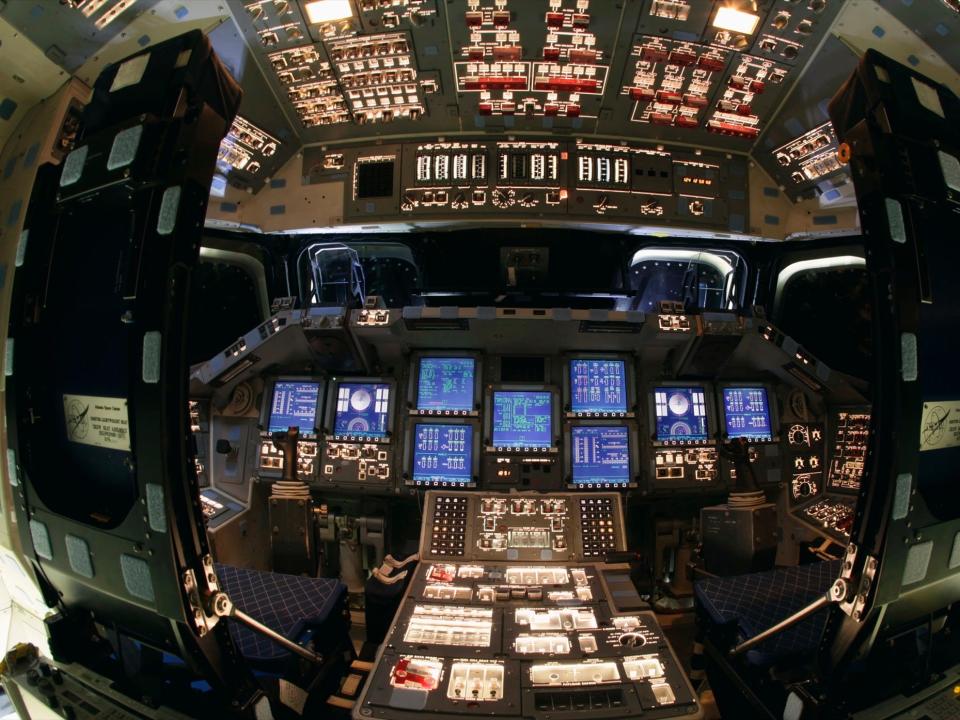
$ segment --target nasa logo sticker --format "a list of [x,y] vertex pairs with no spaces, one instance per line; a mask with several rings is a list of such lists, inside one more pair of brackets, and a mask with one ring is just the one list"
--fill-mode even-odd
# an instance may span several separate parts
[[63,394],[64,419],[67,440],[77,443],[115,450],[130,451],[130,438],[127,398],[114,398]]
[[928,451],[960,446],[960,401],[933,401],[924,403],[920,424],[920,451]]

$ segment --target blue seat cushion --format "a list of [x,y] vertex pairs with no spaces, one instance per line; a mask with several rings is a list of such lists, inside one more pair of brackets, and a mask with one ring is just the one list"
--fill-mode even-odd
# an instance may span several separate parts
[[[706,616],[708,622],[719,624],[734,623],[745,641],[808,605],[825,593],[841,572],[841,560],[817,562],[805,565],[739,576],[702,579],[695,584],[695,597],[702,616]],[[746,653],[747,663],[766,667],[786,658],[809,653],[815,650],[821,638],[828,616],[829,608],[824,608],[813,615],[765,641]]]
[[[229,596],[236,607],[286,638],[296,642],[303,632],[309,629],[321,631],[328,622],[346,637],[348,629],[340,614],[347,587],[337,579],[313,578],[253,570],[216,563],[215,568],[222,589]],[[276,642],[233,619],[228,621],[231,637],[243,657],[249,661],[268,664],[287,661],[292,654]]]

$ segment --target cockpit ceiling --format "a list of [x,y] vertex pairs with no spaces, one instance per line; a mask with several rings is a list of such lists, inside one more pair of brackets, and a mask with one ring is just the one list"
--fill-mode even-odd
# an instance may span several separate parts
[[[874,47],[958,90],[960,12],[941,0],[912,3],[890,0],[335,0],[75,0],[40,2],[0,0],[0,19],[42,51],[43,74],[69,73],[90,84],[105,64],[190,28],[206,30],[220,58],[245,90],[240,115],[223,146],[214,195],[222,196],[227,186],[258,192],[278,176],[301,176],[306,184],[340,182],[346,200],[342,219],[375,220],[476,211],[474,151],[481,147],[493,167],[481,169],[519,188],[513,197],[485,197],[482,209],[494,214],[512,207],[549,216],[561,200],[565,214],[603,220],[648,221],[755,234],[777,214],[746,220],[747,167],[760,166],[764,202],[782,194],[792,202],[816,198],[821,209],[851,204],[847,169],[837,159],[837,142],[827,117],[827,103],[867,47]],[[688,169],[661,188],[656,184],[658,151]],[[722,201],[715,214],[699,202],[669,200],[657,213],[657,194],[677,194],[676,183],[690,182],[680,196]],[[358,176],[393,185],[374,202],[358,202]],[[493,142],[552,143],[548,153],[504,153]],[[448,179],[468,192],[433,192]],[[386,173],[379,159],[395,157],[394,174]],[[15,114],[17,87],[9,91]],[[4,60],[19,63],[3,46]],[[722,198],[711,185],[723,185]]]

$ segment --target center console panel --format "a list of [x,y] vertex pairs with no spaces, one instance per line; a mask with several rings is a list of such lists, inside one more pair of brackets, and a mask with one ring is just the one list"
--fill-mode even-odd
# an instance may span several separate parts
[[626,550],[622,501],[618,493],[517,493],[428,491],[420,542],[421,561],[376,661],[375,668],[354,711],[354,717],[407,718],[426,713],[439,718],[478,713],[500,717],[564,717],[584,710],[609,718],[645,713],[654,718],[698,714],[697,702],[679,664],[652,611],[622,610],[610,588],[610,571],[620,567],[604,563],[608,554]]

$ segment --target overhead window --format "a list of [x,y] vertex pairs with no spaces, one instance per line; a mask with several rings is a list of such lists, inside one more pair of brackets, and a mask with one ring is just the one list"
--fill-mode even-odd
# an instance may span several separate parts
[[871,309],[868,278],[864,258],[853,255],[839,255],[798,261],[784,266],[778,274],[774,308],[774,320],[779,328],[832,368],[867,380],[872,352]]
[[632,260],[629,275],[630,285],[635,297],[634,308],[646,312],[655,312],[659,301],[667,300],[681,302],[689,309],[697,308],[707,310],[731,310],[739,307],[745,265],[741,257],[733,251],[653,247],[646,247],[637,251]]

